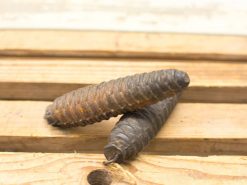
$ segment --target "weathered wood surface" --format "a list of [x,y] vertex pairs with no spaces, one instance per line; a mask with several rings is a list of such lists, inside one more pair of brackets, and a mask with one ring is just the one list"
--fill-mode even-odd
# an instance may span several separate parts
[[12,55],[41,56],[70,56],[83,57],[87,56],[100,57],[137,57],[160,58],[193,59],[245,60],[247,59],[247,36],[241,36],[197,35],[184,34],[160,33],[123,32],[111,32],[89,31],[64,31],[58,30],[54,31],[50,30],[0,30],[0,55]]
[[74,0],[70,1],[66,0],[26,0],[20,4],[19,0],[0,1],[0,10],[1,14],[0,19],[0,28],[31,28],[42,29],[46,28],[51,29],[68,29],[99,30],[132,31],[167,32],[207,33],[218,34],[236,34],[247,35],[247,24],[245,20],[247,19],[247,5],[246,1],[240,0],[203,0],[199,1],[195,0],[181,0],[177,2],[166,0],[159,1],[147,0],[140,0],[136,1],[126,0],[99,0],[95,1],[87,0]]
[[[189,103],[179,103],[166,124],[157,136],[137,159],[119,167],[114,175],[115,180],[147,185],[157,184],[241,185],[247,184],[247,124],[246,120],[247,104],[247,24],[245,20],[247,16],[245,2],[228,0],[203,1],[187,0],[176,3],[167,0],[157,3],[151,0],[131,1],[93,1],[40,0],[34,1],[28,0],[22,3],[17,0],[0,1],[0,99],[10,99],[10,101],[0,101],[0,154],[0,184],[86,184],[87,174],[94,169],[103,168],[103,147],[107,142],[107,138],[118,117],[86,127],[67,130],[61,130],[48,125],[43,117],[46,106],[52,102],[38,101],[12,101],[21,99],[30,100],[50,100],[64,93],[85,85],[95,84],[115,78],[138,73],[168,68],[176,68],[187,71],[191,78],[191,85],[183,95],[182,100]],[[133,175],[124,174],[124,180],[118,178],[125,172],[129,172]],[[18,153],[16,152],[45,152],[43,153]],[[6,153],[2,151],[14,151],[17,153]],[[65,154],[61,152],[83,152]],[[144,153],[152,153],[158,155],[144,155]],[[179,34],[167,32],[184,32]],[[24,58],[28,56],[37,56],[32,58]],[[185,33],[201,33],[195,35]],[[224,34],[222,35],[206,35],[209,34]],[[221,156],[206,156],[216,154]],[[58,152],[52,154],[46,152]]]
[[[112,172],[113,185],[121,183],[131,185],[135,184],[142,185],[162,185],[166,184],[179,185],[183,184],[212,185],[243,185],[247,184],[247,160],[246,156],[212,156],[206,157],[184,156],[166,156],[140,155],[136,160],[126,164],[121,167],[105,167],[101,164],[104,159],[103,155],[95,154],[74,154],[28,153],[0,153],[0,184],[5,185],[44,184],[56,184],[87,185],[87,176],[92,170],[99,169],[106,169]],[[132,175],[128,175],[130,171]]]
[[191,81],[189,88],[183,95],[182,101],[191,102],[235,102],[242,103],[247,102],[247,63],[243,62],[220,62],[198,61],[158,60],[152,60],[145,59],[138,60],[118,59],[62,59],[40,58],[0,58],[0,99],[7,99],[51,100],[64,93],[86,85],[95,84],[128,75],[156,70],[171,68],[175,68],[186,71],[190,75]]
[[[175,109],[168,121],[154,140],[145,150],[147,152],[159,153],[190,154],[204,155],[211,154],[247,154],[247,140],[246,133],[247,125],[245,120],[247,108],[246,104],[212,104],[180,103]],[[102,152],[103,148],[107,141],[107,138],[114,124],[117,122],[118,118],[113,118],[108,121],[105,121],[84,127],[64,130],[53,127],[47,124],[43,117],[46,106],[51,102],[19,101],[0,101],[0,124],[2,129],[0,131],[0,151],[47,152],[74,152],[72,151]]]

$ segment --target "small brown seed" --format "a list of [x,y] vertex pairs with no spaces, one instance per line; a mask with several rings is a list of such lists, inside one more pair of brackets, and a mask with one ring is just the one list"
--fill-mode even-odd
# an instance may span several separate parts
[[173,96],[175,97],[171,97],[152,105],[146,107],[142,109],[127,113],[123,115],[111,132],[109,139],[109,143],[105,146],[104,151],[105,156],[108,161],[104,164],[114,163],[113,162],[121,163],[131,158],[136,156],[149,142],[156,135],[163,125],[169,116],[176,104],[178,100],[178,95]]
[[189,76],[185,72],[173,69],[156,71],[148,73],[138,74],[102,83],[98,85],[93,85],[78,89],[61,96],[54,100],[53,104],[48,106],[45,115],[45,119],[47,119],[50,125],[67,128],[68,127],[83,126],[108,119],[127,112],[133,111],[139,108],[155,103],[168,97],[170,97],[183,90],[190,83]]

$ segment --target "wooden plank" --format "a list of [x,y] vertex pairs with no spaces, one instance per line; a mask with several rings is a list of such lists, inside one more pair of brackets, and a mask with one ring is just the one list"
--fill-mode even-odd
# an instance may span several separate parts
[[36,153],[0,153],[0,184],[6,185],[9,184],[13,185],[28,184],[56,184],[87,185],[87,177],[90,172],[97,169],[105,169],[112,173],[113,184],[126,184],[159,185],[163,184],[178,185],[183,184],[212,185],[216,185],[220,184],[225,185],[245,185],[247,182],[247,160],[246,156],[212,156],[206,157],[184,156],[162,156],[142,155],[130,163],[122,165],[118,165],[111,167],[102,166],[103,156],[98,154],[66,154]]
[[[247,137],[246,132],[247,128],[247,124],[245,120],[247,108],[247,104],[211,104],[189,103],[180,103],[175,109],[168,121],[157,136],[145,150],[150,153],[195,154],[205,155],[210,154],[232,154],[247,155]],[[71,129],[58,129],[47,124],[43,117],[46,106],[51,102],[19,101],[0,101],[0,126],[5,129],[0,129],[0,151],[7,151],[44,152],[64,152],[83,151],[101,153],[111,130],[119,118],[113,118],[107,121],[84,127]]]
[[129,0],[122,0],[116,1],[110,0],[101,0],[96,2],[89,0],[75,0],[71,1],[63,0],[35,0],[37,1],[27,0],[21,4],[17,0],[0,1],[0,10],[1,14],[0,19],[1,24],[0,28],[14,28],[63,29],[109,30],[161,32],[176,32],[226,34],[236,34],[247,35],[246,29],[247,25],[246,21],[240,21],[247,19],[247,2],[240,0],[203,0],[199,2],[196,0],[183,0],[178,3],[174,3],[173,1],[165,0],[160,1],[144,0],[133,1]]
[[18,99],[51,100],[60,95],[69,91],[86,85],[95,84],[117,78],[137,73],[149,72],[150,71],[171,68],[176,68],[182,70],[187,71],[190,76],[191,80],[190,86],[181,99],[187,102],[231,102],[246,103],[247,99],[246,95],[247,89],[247,63],[243,62],[219,62],[197,61],[153,60],[130,60],[126,59],[122,60],[112,59],[63,59],[39,58],[0,58],[0,99]]
[[85,31],[31,30],[0,30],[0,37],[1,41],[0,46],[0,54],[13,56],[14,55],[23,56],[21,55],[36,56],[70,56],[83,57],[87,56],[108,57],[140,57],[159,58],[192,59],[245,60],[247,59],[247,37],[243,36],[228,36],[206,35],[175,34],[167,33],[114,32]]

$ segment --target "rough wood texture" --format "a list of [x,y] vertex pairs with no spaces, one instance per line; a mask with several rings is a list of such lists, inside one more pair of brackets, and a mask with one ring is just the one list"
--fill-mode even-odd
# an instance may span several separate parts
[[182,101],[191,102],[235,102],[242,103],[247,102],[247,63],[243,62],[220,62],[194,61],[144,60],[131,60],[103,59],[105,60],[95,59],[91,60],[87,59],[64,59],[30,58],[0,58],[0,99],[18,99],[51,100],[64,93],[89,84],[95,84],[128,75],[162,69],[175,68],[188,72],[191,80],[191,84],[182,97]]
[[83,57],[87,56],[110,57],[138,57],[165,58],[198,59],[241,60],[247,60],[247,37],[241,36],[192,35],[186,34],[153,33],[115,32],[79,31],[66,31],[36,30],[0,30],[0,55],[7,55],[50,56],[78,56]]
[[[182,184],[211,185],[243,185],[247,184],[247,158],[244,156],[212,156],[206,157],[184,156],[163,156],[141,155],[136,160],[116,168],[105,167],[101,164],[104,159],[102,155],[94,154],[53,154],[47,153],[43,154],[37,153],[0,153],[0,184],[5,185],[9,184],[14,185],[35,184],[56,184],[87,185],[87,176],[92,170],[105,168],[111,172],[115,185],[120,183],[128,185],[134,184],[143,185],[164,185],[162,184],[178,185]],[[128,175],[129,171],[132,175]]]
[[[247,185],[247,137],[246,133],[247,91],[247,21],[247,3],[241,0],[201,0],[183,0],[178,3],[168,0],[161,1],[143,0],[136,1],[124,0],[117,1],[109,0],[69,0],[27,0],[21,3],[17,0],[0,1],[0,99],[50,100],[64,93],[79,87],[131,74],[167,68],[176,68],[187,71],[191,77],[191,87],[183,94],[182,101],[208,103],[179,103],[172,115],[159,134],[142,153],[153,153],[161,155],[140,155],[136,160],[117,168],[113,169],[115,181],[136,182],[141,185],[165,184],[174,185],[188,184],[209,185]],[[111,129],[118,118],[79,129],[63,130],[49,126],[42,117],[49,102],[15,101],[0,101],[0,151],[45,152],[80,152],[103,153],[103,147]],[[23,184],[87,184],[86,177],[90,171],[100,168],[106,168],[101,164],[104,159],[103,154],[52,153],[2,153],[0,155],[0,184],[6,185]],[[26,56],[35,56],[44,58],[23,58]],[[208,102],[220,102],[223,104],[213,104]],[[186,34],[186,33],[201,33],[197,35]],[[204,156],[216,154],[223,156]],[[201,155],[205,157],[196,157],[191,155]],[[75,57],[67,60],[63,57]],[[224,156],[226,155],[244,155],[242,156]],[[2,58],[9,55],[13,58]],[[222,35],[208,35],[206,34],[224,34]],[[179,34],[170,32],[184,32]],[[227,102],[240,104],[227,104]],[[80,57],[85,59],[75,59]]]
[[179,3],[168,0],[157,1],[149,0],[140,0],[136,1],[126,0],[99,0],[95,1],[87,0],[58,0],[25,0],[20,5],[19,0],[0,1],[0,10],[1,14],[0,19],[0,28],[35,28],[42,29],[46,28],[51,29],[79,29],[90,30],[94,29],[99,30],[113,30],[161,32],[181,32],[229,34],[236,34],[247,35],[246,29],[247,25],[246,21],[241,21],[247,19],[247,5],[246,1],[240,0],[180,0]]
[[[247,108],[246,104],[213,104],[179,103],[165,125],[150,145],[146,148],[146,152],[160,153],[189,154],[205,155],[210,154],[247,154],[247,142],[246,133],[247,125],[245,120]],[[44,114],[45,107],[50,103],[48,102],[16,101],[1,101],[0,104],[0,125],[2,129],[0,131],[0,151],[26,151],[24,152],[37,151],[44,152],[81,151],[102,152],[110,131],[118,118],[113,119],[78,129],[60,130],[49,125],[42,118]]]

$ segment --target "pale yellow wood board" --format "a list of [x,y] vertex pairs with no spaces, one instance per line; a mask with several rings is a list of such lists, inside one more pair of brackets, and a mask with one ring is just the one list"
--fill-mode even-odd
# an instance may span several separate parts
[[193,61],[154,60],[148,59],[144,60],[118,59],[71,59],[31,58],[0,58],[0,82],[15,82],[60,83],[83,84],[97,84],[103,81],[107,81],[121,77],[138,73],[150,72],[155,70],[168,69],[174,69],[182,70],[188,73],[191,79],[190,86],[203,87],[201,86],[210,87],[247,87],[247,63],[237,62],[217,62],[201,61],[197,62]]
[[247,60],[247,36],[230,36],[185,34],[159,33],[124,32],[114,32],[110,31],[106,32],[98,31],[81,31],[69,30],[65,31],[59,30],[0,30],[0,37],[1,41],[0,46],[0,55],[11,55],[48,56],[77,56],[81,57],[86,56],[111,57],[137,57],[160,58],[205,59],[236,60]]
[[[247,104],[223,104],[179,103],[169,119],[157,136],[146,149],[146,152],[163,153],[197,153],[202,155],[211,154],[247,154],[247,134],[246,136],[247,125],[245,120],[247,108]],[[21,101],[1,101],[0,104],[0,124],[2,129],[0,131],[0,150],[11,151],[54,151],[58,152],[65,151],[91,151],[103,153],[103,146],[107,143],[107,138],[118,118],[113,118],[108,121],[105,121],[84,127],[64,130],[50,126],[43,118],[45,109],[49,102]]]
[[174,68],[185,71],[189,74],[191,81],[189,88],[183,95],[182,100],[193,102],[235,102],[242,103],[247,102],[247,63],[243,62],[220,62],[198,61],[161,60],[153,60],[143,59],[139,60],[123,59],[70,59],[32,58],[0,58],[0,88],[1,86],[0,97],[3,99],[26,99],[51,100],[64,93],[86,85],[95,84],[117,78],[138,73],[149,72],[155,70]]
[[[156,185],[162,185],[166,184],[173,185],[189,184],[204,185],[245,185],[247,182],[247,160],[246,156],[211,156],[207,157],[185,156],[170,156],[148,155],[141,155],[135,160],[129,163],[122,165],[115,170],[109,167],[102,166],[102,162],[104,159],[103,155],[91,154],[74,154],[28,153],[0,153],[0,164],[1,168],[0,173],[0,184],[4,185],[15,184],[21,185],[28,184],[56,184],[87,185],[87,176],[92,170],[99,169],[105,169],[112,172],[113,184],[121,184]],[[118,178],[122,175],[124,178]],[[130,173],[132,175],[125,175]]]

